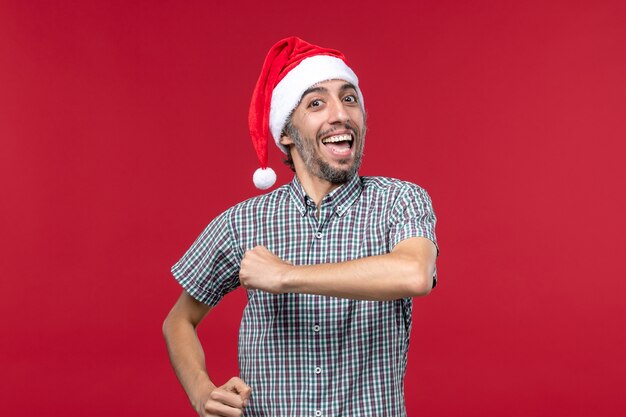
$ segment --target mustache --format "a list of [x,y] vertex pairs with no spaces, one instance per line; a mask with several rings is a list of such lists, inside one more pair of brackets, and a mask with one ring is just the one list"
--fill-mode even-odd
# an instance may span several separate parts
[[356,139],[359,135],[355,126],[353,126],[350,122],[346,122],[343,126],[339,127],[334,127],[325,131],[320,132],[317,136],[318,141],[320,138],[333,133],[337,131],[347,129],[345,130],[350,130],[353,134]]

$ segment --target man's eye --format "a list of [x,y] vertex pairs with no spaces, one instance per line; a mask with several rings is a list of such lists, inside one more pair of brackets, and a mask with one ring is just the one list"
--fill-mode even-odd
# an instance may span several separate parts
[[344,101],[351,103],[357,102],[356,101],[356,97],[352,95],[351,95],[344,97]]
[[321,104],[321,100],[314,100],[310,102],[309,107],[319,107]]

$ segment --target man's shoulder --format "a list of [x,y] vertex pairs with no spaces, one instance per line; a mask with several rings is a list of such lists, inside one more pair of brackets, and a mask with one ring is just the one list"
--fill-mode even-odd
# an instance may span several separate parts
[[361,179],[364,191],[368,192],[397,193],[403,193],[412,191],[425,192],[423,188],[416,184],[408,181],[389,177],[377,176],[363,176]]
[[285,184],[270,192],[249,198],[234,205],[224,211],[223,215],[230,216],[236,216],[242,213],[251,213],[257,211],[265,211],[272,207],[279,205],[289,196],[289,184]]

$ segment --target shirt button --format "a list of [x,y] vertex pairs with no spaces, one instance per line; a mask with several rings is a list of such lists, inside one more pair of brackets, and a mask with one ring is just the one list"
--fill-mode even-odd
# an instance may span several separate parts
[[315,412],[315,416],[317,417],[321,417],[322,415],[322,411],[320,410],[316,410]]
[[312,329],[313,329],[314,332],[319,332],[321,328],[321,326],[316,324],[317,325],[314,325]]
[[321,239],[323,236],[324,235],[320,232],[317,232],[315,235],[315,236],[317,239]]
[[322,370],[320,367],[316,367],[314,371],[316,375],[317,374],[321,374]]

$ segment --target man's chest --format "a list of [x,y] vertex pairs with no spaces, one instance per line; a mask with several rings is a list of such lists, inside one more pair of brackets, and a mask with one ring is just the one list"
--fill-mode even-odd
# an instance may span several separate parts
[[258,245],[263,245],[282,259],[297,265],[341,262],[364,257],[389,253],[389,233],[388,216],[385,215],[385,211],[369,208],[357,203],[348,211],[339,215],[336,208],[320,209],[313,207],[303,215],[296,211],[281,215],[258,217],[249,220],[244,227],[240,227],[236,232],[238,244],[242,253]]

